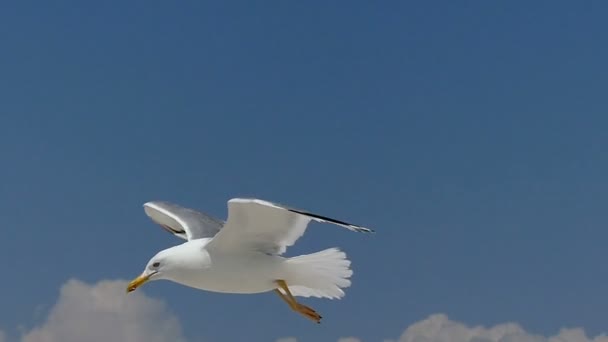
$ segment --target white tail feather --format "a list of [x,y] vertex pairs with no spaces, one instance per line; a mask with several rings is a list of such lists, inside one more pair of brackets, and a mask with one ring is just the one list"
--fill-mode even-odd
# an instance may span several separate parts
[[346,258],[346,254],[337,248],[331,248],[316,253],[289,258],[286,261],[290,270],[290,277],[286,279],[290,290],[294,296],[339,299],[345,295],[342,289],[350,286],[352,282],[348,279],[353,273],[350,267],[351,262]]

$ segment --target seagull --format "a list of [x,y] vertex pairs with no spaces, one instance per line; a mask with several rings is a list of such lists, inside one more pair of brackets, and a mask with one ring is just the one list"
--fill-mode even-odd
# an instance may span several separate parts
[[152,201],[144,204],[144,211],[152,220],[170,233],[187,241],[181,244],[160,251],[149,260],[143,272],[128,285],[127,292],[132,292],[148,281],[165,279],[189,287],[212,292],[242,294],[253,294],[273,291],[294,311],[319,324],[322,317],[313,309],[298,302],[295,297],[311,297],[339,299],[346,295],[342,289],[351,285],[350,277],[353,273],[345,253],[336,247],[314,253],[292,257],[282,257],[288,247],[293,245],[304,233],[310,221],[329,223],[357,232],[372,233],[371,229],[315,214],[310,212],[259,199],[233,198],[228,201],[228,216],[225,222],[198,211],[163,201]]

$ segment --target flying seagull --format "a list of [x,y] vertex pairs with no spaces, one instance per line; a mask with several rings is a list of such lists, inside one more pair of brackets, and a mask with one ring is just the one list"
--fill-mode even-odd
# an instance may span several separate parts
[[350,286],[350,277],[353,273],[345,253],[336,248],[331,248],[316,253],[287,258],[281,255],[303,235],[310,221],[331,223],[356,232],[371,233],[370,229],[264,200],[235,198],[228,201],[228,218],[225,222],[197,211],[164,201],[152,201],[144,204],[145,213],[155,222],[172,234],[187,241],[182,244],[160,251],[149,260],[143,272],[128,285],[127,292],[132,292],[147,281],[165,279],[190,287],[213,292],[249,294],[273,291],[288,304],[291,309],[320,324],[321,317],[315,310],[298,302],[295,296],[338,299],[344,296],[343,288]]

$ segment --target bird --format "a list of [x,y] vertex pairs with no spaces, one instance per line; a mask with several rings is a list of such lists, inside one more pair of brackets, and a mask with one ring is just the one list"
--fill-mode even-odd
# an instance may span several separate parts
[[152,201],[144,203],[144,211],[149,218],[170,233],[186,241],[178,245],[162,250],[149,259],[142,273],[127,285],[127,293],[132,292],[147,282],[164,279],[189,287],[211,292],[239,294],[254,294],[274,291],[291,309],[316,323],[321,323],[322,316],[313,309],[299,302],[295,297],[310,297],[340,299],[345,295],[343,289],[351,285],[351,262],[343,251],[336,247],[323,250],[315,253],[289,257],[283,255],[305,232],[311,221],[333,224],[355,232],[374,233],[371,229],[269,201],[253,198],[233,198],[227,201],[228,213],[226,222],[202,212],[165,201]]

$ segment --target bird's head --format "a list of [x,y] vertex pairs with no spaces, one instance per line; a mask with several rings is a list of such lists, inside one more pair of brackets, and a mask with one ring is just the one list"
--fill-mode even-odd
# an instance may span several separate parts
[[127,288],[127,292],[132,292],[145,283],[151,280],[155,280],[162,279],[165,274],[171,266],[171,257],[165,253],[161,252],[157,254],[149,260],[143,272],[137,277],[130,282]]
[[189,274],[198,272],[204,269],[210,264],[210,260],[206,251],[202,249],[202,239],[184,243],[161,251],[151,258],[148,262],[144,270],[140,275],[130,282],[127,288],[127,292],[132,292],[145,283],[152,280],[158,280],[163,279],[175,281],[181,283]]

